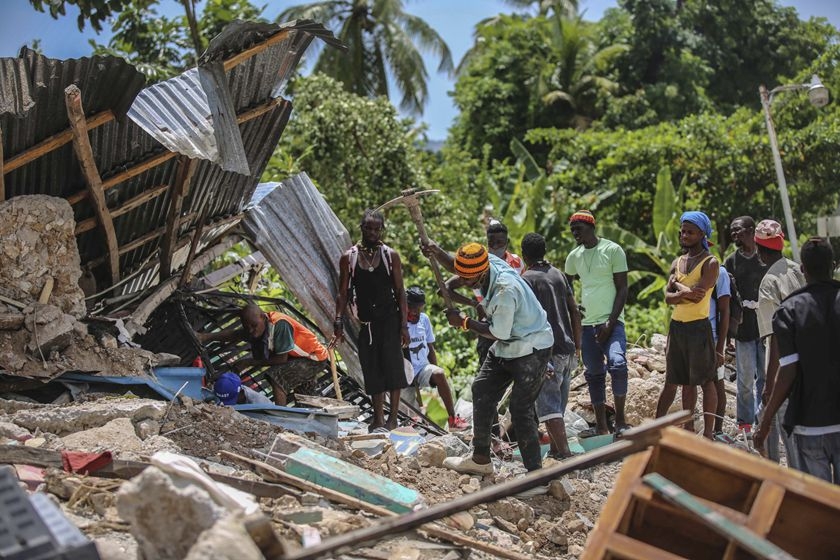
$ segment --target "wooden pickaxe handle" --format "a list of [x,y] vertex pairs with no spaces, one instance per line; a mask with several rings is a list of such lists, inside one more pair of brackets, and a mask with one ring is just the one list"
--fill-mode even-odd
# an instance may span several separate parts
[[[418,200],[413,204],[407,204],[410,215],[418,230],[421,242],[425,246],[430,242],[424,226],[422,214]],[[442,275],[439,264],[435,258],[431,257],[429,259],[435,279],[447,308],[453,308],[454,306]]]

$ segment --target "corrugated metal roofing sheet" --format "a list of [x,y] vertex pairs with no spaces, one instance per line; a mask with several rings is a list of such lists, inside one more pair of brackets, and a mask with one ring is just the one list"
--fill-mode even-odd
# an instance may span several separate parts
[[[305,172],[284,181],[270,192],[257,204],[247,210],[242,223],[252,242],[266,258],[298,300],[310,319],[325,333],[332,333],[338,282],[338,263],[341,256],[352,244],[350,235]],[[345,341],[339,344],[339,352],[345,362],[348,371],[358,382],[363,383],[361,369],[358,361],[357,338],[359,323],[348,315],[345,330]]]
[[[235,22],[213,40],[198,69],[142,90],[143,76],[121,58],[97,57],[61,61],[47,58],[24,48],[19,57],[0,59],[0,120],[7,171],[9,162],[46,140],[69,129],[63,89],[75,83],[82,92],[82,105],[89,120],[110,110],[117,117],[91,129],[88,134],[102,182],[118,181],[104,192],[111,211],[158,186],[174,184],[179,163],[173,152],[199,159],[182,210],[181,230],[184,239],[203,211],[211,223],[239,213],[248,202],[290,116],[291,106],[287,101],[273,102],[314,36],[335,43],[331,33],[316,23],[303,21],[284,25]],[[80,198],[73,208],[77,222],[93,216],[93,209],[82,195],[87,188],[68,137],[65,143],[4,174],[7,197],[35,194]],[[148,233],[164,230],[171,201],[168,190],[113,219],[120,252],[120,271],[123,278],[147,264],[160,246],[161,236],[148,239]],[[110,284],[105,263],[106,250],[101,232],[92,228],[77,237],[83,265],[92,266],[101,289]],[[129,284],[133,290],[143,289],[157,282],[157,274],[143,273]],[[126,250],[129,243],[149,240]],[[150,165],[154,157],[164,158],[156,165]],[[131,119],[121,119],[129,111]]]

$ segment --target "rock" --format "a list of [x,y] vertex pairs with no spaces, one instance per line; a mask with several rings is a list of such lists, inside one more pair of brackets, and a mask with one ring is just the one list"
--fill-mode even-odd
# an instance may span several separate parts
[[184,560],[263,560],[263,555],[246,530],[240,517],[233,515],[228,515],[219,520],[210,528],[201,533],[197,541],[190,549]]
[[[26,316],[24,324],[31,333],[30,340],[26,347],[27,351],[39,358],[42,352],[45,357],[56,351],[62,351],[70,345],[76,333],[77,321],[73,316],[63,313],[56,306],[35,304],[33,313]],[[57,316],[44,320],[40,314],[49,309],[56,311]]]
[[567,551],[568,555],[574,558],[577,558],[581,556],[584,550],[582,546],[575,544],[569,546]]
[[41,408],[29,410],[20,410],[13,417],[14,423],[32,431],[36,429],[60,435],[64,435],[79,431],[102,426],[117,418],[126,418],[136,423],[146,419],[160,420],[168,403],[147,399],[112,399],[114,400],[89,402],[51,408]]
[[523,518],[519,519],[516,525],[518,530],[521,531],[526,531],[529,529],[530,525],[529,521],[527,519]]
[[158,421],[150,419],[145,419],[138,422],[135,427],[136,434],[140,439],[145,440],[151,436],[159,435],[161,427]]
[[429,443],[438,445],[444,448],[447,457],[463,456],[471,452],[470,447],[462,440],[457,436],[452,433],[432,439]]
[[[226,516],[226,511],[215,503],[206,491],[193,484],[175,481],[157,467],[149,466],[139,475],[123,484],[117,495],[117,506],[120,516],[130,524],[132,535],[136,538],[142,557],[163,560],[179,560],[185,557],[200,535],[206,539],[212,536],[201,534],[214,526],[216,522]],[[245,547],[244,542],[251,540],[243,538],[233,542],[238,547]],[[243,558],[241,548],[237,558]]]
[[570,501],[572,496],[575,494],[576,490],[572,482],[566,478],[558,480],[553,480],[549,485],[549,494],[561,501]]
[[424,445],[419,448],[416,458],[422,466],[441,467],[443,462],[448,456],[446,448],[440,443],[436,441],[434,441]]
[[516,499],[505,499],[487,504],[487,509],[494,517],[498,517],[512,523],[518,523],[520,519],[525,519],[529,524],[533,522],[535,516],[533,508],[522,502]]
[[587,528],[585,524],[581,519],[576,519],[569,522],[566,526],[566,528],[569,533],[573,533],[575,532],[582,531]]
[[481,484],[478,478],[470,478],[465,484],[461,485],[461,490],[465,493],[473,493],[481,489]]
[[543,533],[549,541],[559,546],[564,547],[568,545],[568,536],[567,531],[560,523],[554,523],[551,528]]
[[651,340],[651,346],[654,351],[664,356],[666,350],[667,342],[667,336],[659,333],[657,333],[652,335]]
[[130,452],[139,453],[143,447],[143,441],[137,437],[134,426],[128,418],[117,418],[100,427],[74,433],[61,438],[68,449],[84,451],[93,451],[105,449],[117,452]]
[[27,430],[11,422],[1,421],[0,424],[0,436],[19,441],[24,441],[32,437],[31,433]]

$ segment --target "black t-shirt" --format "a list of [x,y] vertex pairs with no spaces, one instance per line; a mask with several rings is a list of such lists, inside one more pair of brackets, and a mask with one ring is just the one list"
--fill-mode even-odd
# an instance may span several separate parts
[[781,305],[774,315],[773,332],[777,340],[781,365],[796,363],[798,371],[783,424],[788,431],[796,426],[822,427],[840,424],[840,355],[836,352],[840,345],[840,282],[831,281],[811,284],[792,293]]
[[567,304],[567,296],[572,292],[565,275],[556,268],[549,265],[548,270],[530,268],[521,276],[529,285],[546,312],[548,321],[552,328],[554,339],[553,354],[572,355],[575,351],[570,315]]
[[[724,266],[735,278],[737,286],[738,294],[742,302],[758,302],[759,285],[767,270],[767,266],[762,263],[758,257],[757,253],[750,257],[743,256],[740,251],[736,251],[726,259]],[[759,338],[759,332],[757,322],[756,310],[747,303],[743,308],[743,319],[737,330],[736,340],[743,341],[751,341]]]

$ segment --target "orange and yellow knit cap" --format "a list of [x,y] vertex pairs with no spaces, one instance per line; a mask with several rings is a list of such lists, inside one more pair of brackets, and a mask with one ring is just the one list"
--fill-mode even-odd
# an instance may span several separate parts
[[489,262],[487,250],[484,246],[478,243],[472,242],[464,245],[459,248],[455,259],[455,270],[459,277],[468,279],[476,278],[489,269]]
[[582,222],[588,223],[594,226],[595,224],[595,218],[593,214],[588,210],[578,210],[571,215],[569,219],[569,223]]

